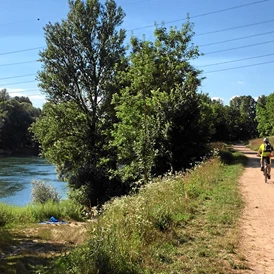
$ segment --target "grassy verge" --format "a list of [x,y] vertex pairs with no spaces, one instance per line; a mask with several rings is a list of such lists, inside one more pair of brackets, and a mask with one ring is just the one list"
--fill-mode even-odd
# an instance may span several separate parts
[[58,259],[53,267],[44,272],[45,273],[172,273],[231,273],[237,269],[242,269],[246,268],[243,258],[237,252],[239,236],[237,227],[243,204],[238,185],[238,178],[242,174],[245,158],[237,153],[231,154],[227,152],[223,154],[228,164],[224,164],[222,160],[218,157],[199,165],[193,170],[186,173],[166,177],[145,187],[136,195],[116,199],[105,205],[105,210],[96,223],[90,227],[90,240],[80,248],[76,249],[67,256]]
[[[255,138],[257,139],[253,139],[249,141],[248,147],[253,150],[256,151],[258,151],[259,147],[263,142],[263,138]],[[274,137],[272,136],[268,138],[270,139],[269,140],[272,145],[274,144]]]
[[[81,207],[67,200],[57,203],[53,203],[49,202],[43,205],[31,205],[23,207],[11,206],[4,204],[0,204],[0,273],[32,273],[32,265],[41,264],[46,265],[50,264],[55,255],[60,255],[60,250],[69,249],[79,241],[83,230],[82,227],[61,226],[43,225],[37,223],[47,220],[52,216],[60,220],[72,221],[73,220],[81,220]],[[52,254],[51,257],[48,258],[48,254]],[[78,240],[74,238],[78,236]]]

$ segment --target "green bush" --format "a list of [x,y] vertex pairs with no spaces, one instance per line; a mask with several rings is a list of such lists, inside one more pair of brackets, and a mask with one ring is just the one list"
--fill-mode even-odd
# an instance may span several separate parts
[[33,203],[44,204],[49,201],[51,201],[55,203],[59,203],[60,201],[60,197],[56,189],[52,185],[48,184],[45,183],[47,182],[37,180],[33,180],[32,183],[32,192],[31,194]]

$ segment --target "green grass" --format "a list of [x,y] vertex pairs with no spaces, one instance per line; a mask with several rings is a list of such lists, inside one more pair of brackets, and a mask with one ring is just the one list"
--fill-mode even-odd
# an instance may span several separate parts
[[[255,151],[258,151],[259,147],[263,142],[263,138],[264,140],[263,136],[262,138],[256,138],[249,141],[248,146],[251,149]],[[270,142],[273,146],[274,142],[274,136],[270,136],[269,139]]]
[[19,224],[26,224],[31,223],[40,222],[44,220],[48,220],[52,216],[58,219],[64,219],[64,218],[77,220],[81,220],[81,211],[82,207],[68,200],[64,200],[59,203],[48,202],[45,204],[31,204],[23,207],[17,206],[13,206],[5,204],[0,204],[0,226],[15,226]]
[[237,253],[239,236],[237,227],[243,205],[237,181],[244,168],[245,158],[238,153],[230,154],[226,153],[224,159],[215,158],[196,166],[194,170],[185,173],[167,177],[150,184],[145,187],[136,195],[115,199],[105,205],[103,214],[99,217],[98,222],[91,227],[90,240],[83,246],[74,250],[70,255],[59,258],[51,272],[60,273],[178,273],[230,273],[237,269],[246,269],[246,265],[243,256]]

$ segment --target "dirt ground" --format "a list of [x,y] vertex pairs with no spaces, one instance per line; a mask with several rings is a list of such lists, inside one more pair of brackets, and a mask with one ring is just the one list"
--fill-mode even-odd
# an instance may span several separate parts
[[266,183],[264,182],[264,178],[260,169],[260,159],[257,155],[257,153],[241,145],[235,145],[234,149],[241,152],[248,157],[248,164],[240,180],[240,186],[245,202],[245,207],[241,224],[241,246],[243,253],[249,264],[250,269],[244,273],[274,274],[274,167],[271,172],[272,178]]

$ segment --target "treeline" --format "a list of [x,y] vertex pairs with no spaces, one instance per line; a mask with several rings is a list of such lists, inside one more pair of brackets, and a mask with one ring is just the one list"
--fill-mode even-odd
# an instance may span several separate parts
[[179,29],[171,26],[168,30],[165,25],[155,26],[153,41],[132,36],[128,45],[125,45],[126,31],[120,27],[126,14],[113,0],[108,0],[103,4],[98,1],[69,1],[69,14],[61,23],[50,23],[45,26],[45,36],[47,47],[39,53],[43,69],[37,74],[41,89],[46,93],[49,100],[44,106],[40,118],[30,127],[37,141],[41,144],[42,154],[46,159],[56,165],[59,176],[68,182],[71,190],[70,197],[88,205],[95,205],[111,197],[129,192],[143,184],[148,183],[152,178],[169,172],[173,173],[189,167],[191,163],[198,161],[208,153],[208,143],[215,141],[231,141],[246,140],[268,132],[261,129],[263,117],[267,104],[263,104],[264,96],[259,103],[261,116],[256,118],[256,101],[250,96],[243,96],[232,99],[229,106],[225,106],[221,101],[211,100],[209,95],[197,92],[202,80],[202,72],[191,65],[191,61],[201,56],[199,50],[192,42],[193,34],[193,24],[188,21]]
[[24,96],[20,97],[16,96],[11,98],[6,89],[2,89],[0,92],[0,154],[28,153],[38,153],[38,144],[33,139],[33,134],[29,130],[30,126],[40,114],[41,110],[38,108],[33,107],[32,103],[29,98]]

